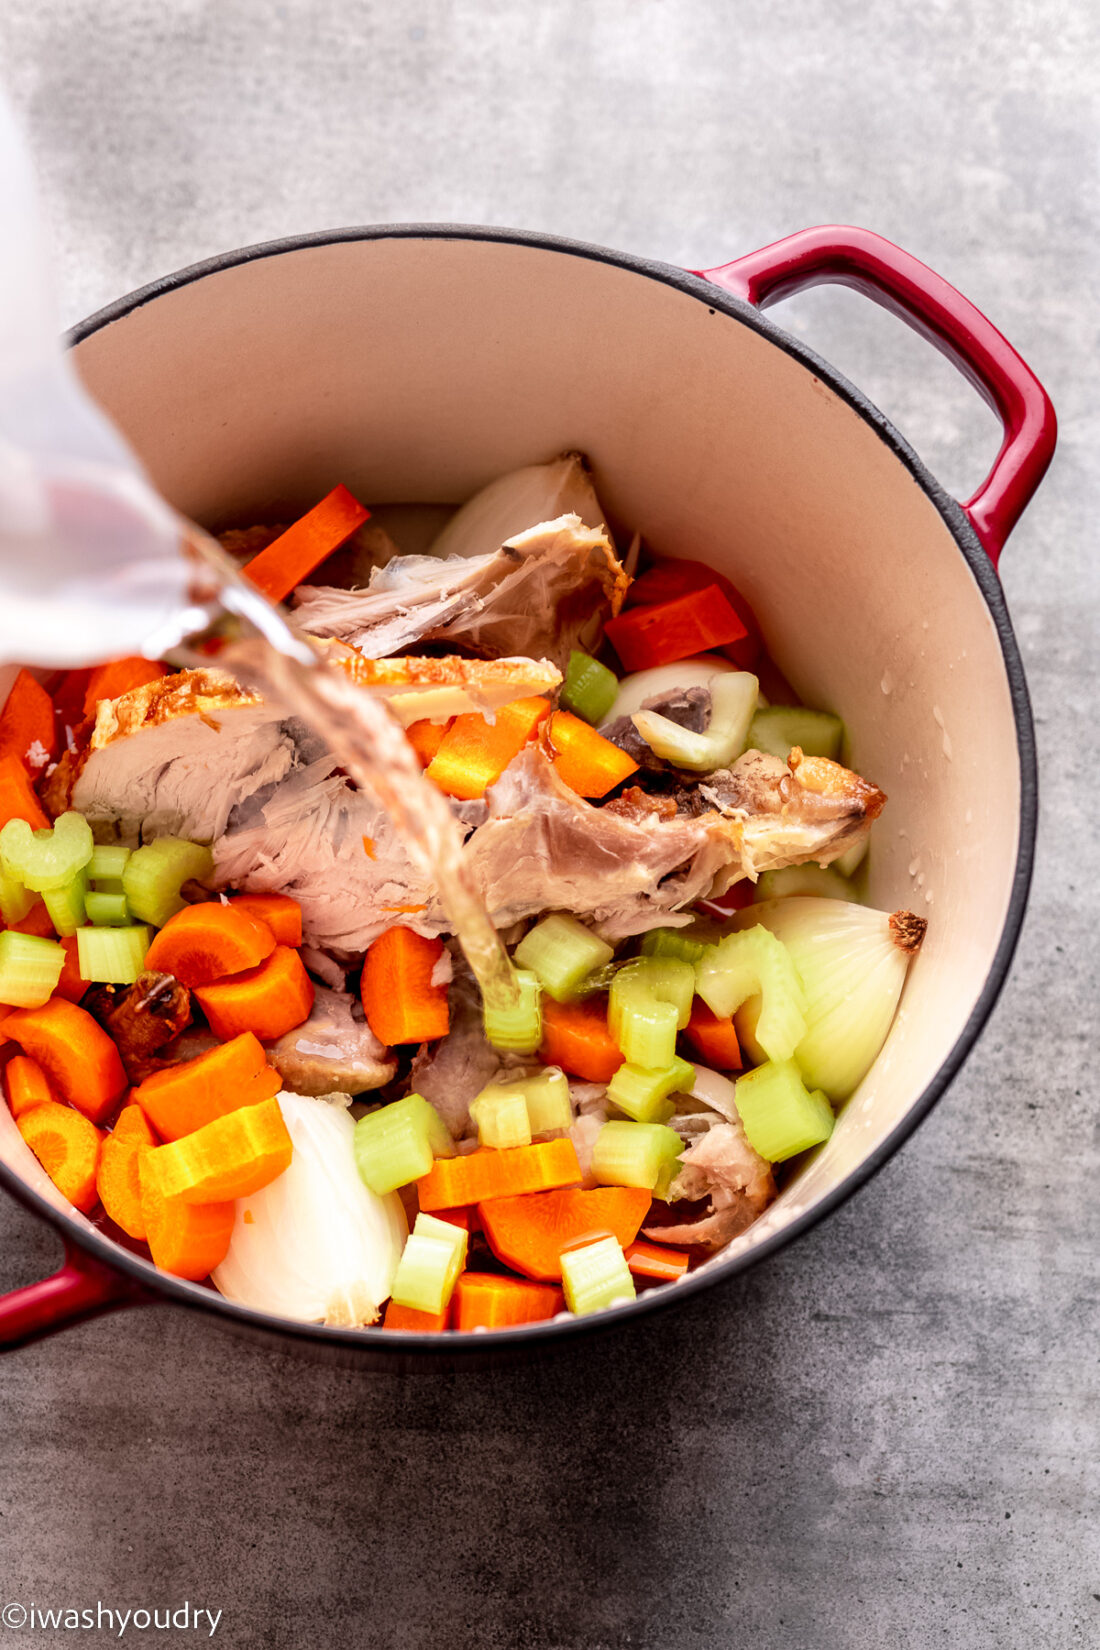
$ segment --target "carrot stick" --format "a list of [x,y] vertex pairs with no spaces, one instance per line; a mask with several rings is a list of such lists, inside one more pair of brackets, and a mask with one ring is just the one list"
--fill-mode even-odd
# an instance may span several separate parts
[[556,770],[560,778],[580,795],[589,798],[600,798],[636,771],[639,765],[625,752],[580,718],[568,712],[558,710],[550,718],[548,736]]
[[228,1201],[197,1205],[187,1204],[176,1198],[166,1198],[144,1172],[152,1152],[139,1153],[139,1173],[141,1184],[141,1213],[153,1261],[160,1269],[177,1276],[196,1281],[204,1280],[225,1257],[229,1248],[235,1220],[235,1205]]
[[115,1044],[90,1013],[76,1005],[55,997],[40,1008],[16,1010],[5,1022],[4,1031],[40,1064],[57,1095],[94,1123],[101,1123],[113,1111],[127,1086],[126,1076]]
[[[651,1193],[636,1188],[603,1187],[588,1191],[573,1189],[548,1191],[535,1196],[510,1196],[482,1203],[480,1210],[487,1240],[500,1261],[531,1278],[545,1280],[560,1280],[562,1250],[612,1234],[624,1249],[633,1242],[651,1204]],[[453,1162],[471,1161],[460,1157]]]
[[188,1204],[204,1204],[249,1196],[270,1183],[288,1167],[293,1152],[291,1139],[277,1101],[272,1098],[251,1106],[239,1108],[207,1124],[190,1135],[148,1151],[142,1161],[142,1180],[170,1200],[177,1198]]
[[78,946],[76,936],[72,935],[63,938],[58,942],[64,947],[65,959],[59,981],[54,990],[54,995],[73,1003],[79,1003],[89,988],[89,981],[81,976],[79,968]]
[[636,1241],[625,1248],[624,1252],[628,1267],[632,1274],[662,1281],[673,1281],[687,1271],[690,1256],[681,1251],[643,1241]]
[[24,1055],[15,1055],[7,1063],[4,1073],[8,1102],[12,1116],[17,1120],[36,1106],[56,1102],[56,1097],[40,1065],[34,1060]]
[[158,680],[169,674],[166,666],[139,656],[114,659],[93,669],[84,693],[83,709],[85,716],[95,716],[99,701],[116,699],[137,688]]
[[435,757],[446,733],[450,730],[454,720],[453,716],[444,723],[434,723],[429,720],[418,720],[405,729],[407,738],[412,745],[423,767],[427,767]]
[[427,1041],[445,1036],[449,1028],[448,992],[446,983],[432,985],[432,975],[445,949],[441,940],[422,936],[407,927],[396,926],[385,931],[367,950],[361,978],[361,996],[368,1024],[378,1039],[388,1046]]
[[132,1099],[163,1139],[174,1141],[192,1133],[231,1111],[272,1098],[281,1088],[281,1077],[267,1062],[266,1052],[252,1032],[246,1032],[192,1059],[152,1074],[133,1090]]
[[86,1214],[94,1207],[97,1199],[96,1177],[103,1134],[87,1118],[68,1106],[51,1101],[36,1106],[16,1120],[19,1132],[53,1182],[72,1204]]
[[742,1059],[736,1031],[732,1016],[720,1020],[698,996],[693,999],[691,1014],[684,1035],[704,1062],[722,1071],[742,1069]]
[[713,582],[708,586],[691,592],[671,601],[631,609],[605,622],[604,631],[627,671],[633,672],[676,661],[707,650],[743,642],[747,635],[747,628],[717,584]]
[[30,774],[36,776],[57,751],[57,735],[53,703],[43,686],[24,668],[18,674],[0,713],[0,756],[12,756],[18,759]]
[[451,1302],[441,1313],[433,1313],[399,1305],[392,1300],[387,1304],[383,1325],[384,1329],[418,1332],[440,1332],[447,1329],[451,1312]]
[[752,609],[742,594],[726,576],[698,560],[658,557],[652,560],[646,571],[631,584],[624,603],[626,607],[664,603],[694,591],[718,585],[748,632],[743,639],[724,646],[721,650],[744,670],[752,670],[757,661],[762,647],[758,624]]
[[582,1177],[573,1142],[566,1137],[526,1146],[499,1150],[482,1148],[463,1156],[436,1160],[428,1174],[416,1182],[420,1207],[425,1213],[478,1202],[483,1222],[491,1200],[576,1184]]
[[558,1003],[544,994],[542,1000],[542,1041],[540,1057],[544,1064],[559,1066],[569,1074],[590,1082],[608,1083],[623,1061],[623,1055],[611,1036],[607,1022],[607,999],[605,995],[594,995],[572,1003]]
[[272,601],[281,602],[368,519],[370,513],[342,484],[338,486],[243,567],[244,575]]
[[302,944],[302,917],[300,904],[289,896],[276,893],[248,893],[230,896],[230,907],[241,909],[256,920],[265,923],[271,930],[277,943],[297,948]]
[[425,772],[447,795],[464,800],[479,799],[533,736],[539,724],[551,711],[550,702],[541,696],[514,701],[497,709],[493,724],[484,715],[469,713],[457,716],[448,729]]
[[273,1040],[300,1025],[308,1018],[314,1002],[314,987],[296,950],[279,944],[259,966],[211,985],[196,989],[194,994],[212,1030],[222,1039],[231,1039],[249,1030],[262,1040]]
[[467,1272],[459,1276],[454,1293],[454,1327],[462,1332],[480,1328],[496,1329],[549,1319],[564,1309],[564,1295],[559,1289],[496,1274]]
[[34,791],[26,768],[21,758],[12,754],[0,755],[0,826],[15,818],[24,819],[36,830],[50,827],[50,821],[42,808]]
[[168,920],[153,940],[146,957],[146,968],[173,975],[183,985],[193,989],[254,968],[274,952],[276,941],[270,928],[243,909],[218,902],[206,902],[184,908]]

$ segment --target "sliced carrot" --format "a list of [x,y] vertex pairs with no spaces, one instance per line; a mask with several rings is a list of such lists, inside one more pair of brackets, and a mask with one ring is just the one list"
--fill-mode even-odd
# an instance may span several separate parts
[[573,1189],[549,1191],[533,1196],[511,1196],[481,1203],[480,1211],[486,1235],[495,1255],[505,1264],[533,1279],[556,1280],[561,1278],[561,1253],[568,1248],[612,1234],[624,1249],[633,1242],[652,1201],[648,1190],[620,1187],[603,1187],[588,1191]]
[[560,778],[580,795],[589,798],[599,798],[638,770],[639,765],[625,752],[580,718],[568,712],[558,710],[550,718],[548,734],[555,768]]
[[16,1120],[19,1132],[53,1182],[72,1204],[87,1215],[97,1201],[96,1178],[103,1135],[89,1120],[69,1106],[52,1101],[36,1106]]
[[441,1312],[433,1313],[399,1305],[392,1300],[387,1304],[383,1325],[385,1329],[417,1332],[436,1333],[447,1329],[451,1313],[451,1303]]
[[160,1143],[158,1136],[142,1107],[131,1100],[120,1112],[113,1126],[110,1138],[117,1141],[126,1140],[142,1146],[153,1147]]
[[460,1227],[470,1233],[479,1232],[482,1228],[476,1204],[437,1211],[438,1218]]
[[462,1332],[481,1328],[492,1330],[549,1319],[564,1309],[564,1295],[560,1289],[492,1273],[464,1272],[458,1279],[454,1294],[454,1327]]
[[292,1141],[277,1101],[272,1098],[251,1106],[239,1108],[207,1124],[190,1135],[148,1151],[142,1162],[142,1182],[156,1188],[167,1200],[178,1198],[192,1205],[249,1197],[283,1173],[292,1159]]
[[689,1256],[682,1251],[642,1241],[636,1241],[626,1247],[624,1252],[629,1270],[636,1275],[663,1281],[672,1281],[685,1273],[689,1264]]
[[426,770],[427,775],[446,793],[458,799],[469,800],[481,798],[534,735],[539,725],[551,711],[550,701],[541,697],[532,697],[514,701],[498,709],[491,724],[485,715],[470,713],[457,716],[451,724]]
[[338,485],[315,506],[243,567],[244,575],[272,601],[281,602],[331,554],[338,549],[369,517],[370,512],[342,485]]
[[593,995],[572,1003],[558,1003],[544,995],[542,1001],[542,1040],[540,1058],[544,1064],[559,1066],[569,1074],[590,1082],[607,1084],[623,1062],[623,1055],[608,1030],[606,995]]
[[690,1017],[684,1035],[694,1050],[704,1062],[722,1071],[742,1069],[742,1059],[737,1035],[732,1016],[722,1019],[716,1016],[697,995],[693,1001]]
[[276,941],[270,927],[236,905],[211,901],[185,907],[167,921],[154,938],[146,957],[146,969],[170,974],[190,989],[211,984],[224,978],[253,969],[274,952]]
[[279,1073],[268,1063],[265,1051],[253,1033],[245,1032],[192,1059],[154,1073],[133,1090],[132,1099],[163,1139],[172,1142],[192,1133],[231,1111],[272,1098],[282,1088]]
[[49,828],[50,821],[41,806],[33,789],[27,769],[19,755],[0,755],[0,826],[15,818],[25,819],[35,829]]
[[[10,927],[16,932],[53,939],[57,939],[57,934],[44,903],[39,899],[25,917]],[[89,982],[84,981],[85,991]]]
[[633,672],[676,661],[707,650],[743,642],[747,635],[747,628],[716,582],[666,602],[631,609],[605,622],[604,631],[627,671]]
[[300,1025],[308,1018],[314,1002],[314,987],[297,951],[278,944],[264,962],[248,971],[195,990],[194,994],[211,1028],[219,1038],[229,1039],[249,1030],[262,1040],[273,1040]]
[[79,965],[78,946],[76,936],[72,935],[62,938],[59,943],[64,947],[65,958],[59,982],[54,990],[54,995],[73,1003],[79,1003],[89,988],[89,981],[81,976]]
[[15,1011],[14,1007],[7,1005],[0,1005],[0,1045],[10,1038],[6,1026],[6,1022]]
[[9,1107],[13,1118],[18,1119],[36,1106],[48,1103],[55,1103],[57,1099],[42,1068],[36,1061],[25,1055],[15,1055],[8,1062],[4,1070],[4,1077]]
[[116,1045],[89,1012],[76,1005],[55,997],[40,1008],[16,1010],[5,1022],[5,1032],[39,1063],[58,1096],[94,1123],[102,1123],[115,1108],[128,1084]]
[[133,1136],[126,1134],[120,1136],[117,1129],[104,1140],[99,1161],[96,1184],[99,1200],[110,1219],[133,1239],[145,1240],[147,1236],[145,1216],[142,1204],[140,1170],[141,1156],[149,1147]]
[[0,713],[0,756],[14,756],[31,775],[37,775],[57,751],[57,735],[53,703],[45,688],[25,669],[20,669]]
[[448,992],[446,983],[432,984],[432,976],[445,950],[441,939],[422,936],[402,925],[386,930],[367,950],[361,977],[361,996],[368,1024],[378,1039],[388,1046],[427,1041],[445,1036],[449,1028]]
[[297,948],[302,944],[302,917],[300,904],[289,896],[276,893],[248,893],[231,896],[229,906],[241,909],[258,921],[265,923],[271,930],[277,943]]
[[153,1152],[143,1152],[138,1155],[141,1186],[141,1213],[153,1261],[161,1270],[194,1281],[202,1281],[224,1260],[229,1248],[235,1221],[235,1204],[229,1201],[197,1205],[185,1203],[177,1198],[166,1198],[145,1170]]
[[376,859],[374,838],[364,834],[361,838],[365,855],[372,860]]
[[161,679],[170,673],[165,665],[137,656],[114,659],[93,669],[85,690],[83,708],[85,716],[95,716],[98,704],[103,700],[113,700],[140,687]]
[[646,571],[630,585],[624,605],[628,608],[644,605],[666,603],[691,592],[717,585],[737,614],[746,630],[745,637],[724,646],[721,650],[744,670],[751,670],[758,660],[762,645],[757,620],[748,602],[732,582],[722,574],[699,560],[659,557],[653,559]]
[[420,1208],[427,1213],[478,1202],[482,1221],[491,1200],[576,1184],[583,1178],[572,1141],[565,1137],[526,1146],[499,1150],[482,1148],[463,1156],[436,1160],[428,1174],[416,1182]]
[[92,675],[90,667],[59,672],[48,679],[48,688],[54,708],[55,723],[59,736],[65,729],[74,730],[84,718],[83,704],[87,687]]
[[442,723],[435,723],[429,720],[416,721],[406,728],[406,735],[413,747],[423,767],[427,767],[435,757],[446,733],[450,730],[454,720],[453,717]]

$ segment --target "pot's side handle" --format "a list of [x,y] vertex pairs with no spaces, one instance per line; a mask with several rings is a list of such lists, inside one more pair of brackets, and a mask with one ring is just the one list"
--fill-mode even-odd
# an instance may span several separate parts
[[907,252],[871,231],[849,226],[823,226],[802,231],[720,267],[695,272],[758,308],[816,284],[841,284],[856,289],[899,316],[938,347],[967,376],[1000,417],[1004,432],[1002,447],[986,479],[963,507],[995,566],[1007,538],[1035,492],[1052,458],[1056,440],[1056,417],[1049,397],[1026,363],[985,316],[944,279]]
[[0,1297],[0,1351],[10,1350],[81,1321],[124,1306],[141,1304],[154,1298],[105,1265],[73,1246],[66,1244],[66,1259],[60,1269],[51,1276]]

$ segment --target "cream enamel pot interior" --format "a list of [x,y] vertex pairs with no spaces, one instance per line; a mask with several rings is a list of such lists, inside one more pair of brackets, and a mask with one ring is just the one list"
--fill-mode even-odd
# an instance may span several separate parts
[[[1054,413],[1033,375],[988,322],[938,276],[878,237],[852,229],[813,230],[701,276],[582,245],[497,230],[408,226],[329,233],[245,250],[185,271],[117,303],[76,330],[73,349],[80,374],[135,447],[162,492],[185,513],[212,527],[292,517],[341,480],[367,502],[459,502],[499,473],[574,448],[589,454],[599,495],[615,523],[640,529],[652,550],[702,558],[730,574],[754,605],[772,655],[805,699],[837,709],[851,733],[850,763],[889,792],[870,862],[870,901],[887,909],[909,906],[931,920],[886,1048],[822,1151],[804,1165],[766,1215],[723,1254],[679,1283],[587,1321],[564,1320],[492,1336],[492,1351],[622,1320],[677,1300],[765,1255],[834,1207],[885,1160],[943,1091],[976,1038],[1003,982],[1022,918],[1030,872],[1036,804],[1032,730],[1023,674],[992,559],[1042,476],[1054,448]],[[1001,414],[1006,440],[989,479],[965,508],[946,496],[886,419],[830,367],[759,314],[762,301],[818,280],[846,281],[896,310],[956,359]],[[235,1307],[207,1288],[169,1278],[111,1242],[60,1201],[0,1106],[0,1177],[11,1192],[62,1231],[69,1260],[56,1276],[0,1301],[0,1344],[12,1344],[92,1313],[144,1299],[168,1299],[254,1330],[353,1348],[370,1360],[487,1353],[486,1337],[420,1336],[295,1324]]]

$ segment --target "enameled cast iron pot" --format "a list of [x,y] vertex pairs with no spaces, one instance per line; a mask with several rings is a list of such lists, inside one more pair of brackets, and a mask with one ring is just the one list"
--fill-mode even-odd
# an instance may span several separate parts
[[[881,1166],[942,1094],[976,1040],[1001,988],[1024,916],[1037,811],[1033,734],[1025,680],[994,565],[1005,540],[1040,481],[1055,446],[1054,410],[1034,375],[989,322],[939,276],[888,242],[857,228],[812,229],[720,268],[692,273],[578,243],[492,229],[403,225],[323,233],[246,249],[183,271],[112,305],[75,331],[75,359],[84,380],[139,452],[159,488],[186,514],[212,526],[291,517],[342,480],[366,500],[456,502],[509,469],[576,448],[589,455],[599,496],[615,522],[638,528],[655,551],[703,558],[733,576],[759,616],[771,653],[800,693],[841,713],[850,731],[852,765],[890,793],[870,863],[870,902],[921,911],[931,922],[886,1047],[823,1150],[802,1169],[763,1218],[719,1257],[680,1282],[588,1321],[545,1323],[492,1336],[492,1350],[548,1344],[584,1328],[642,1315],[742,1269],[808,1229]],[[1001,416],[1005,440],[989,476],[965,506],[947,496],[883,415],[827,364],[760,314],[764,304],[817,282],[847,283],[894,311],[954,359]],[[308,1326],[239,1308],[205,1287],[169,1278],[111,1242],[57,1196],[0,1105],[0,1181],[63,1234],[68,1260],[55,1276],[0,1299],[0,1345],[12,1345],[110,1308],[159,1298],[289,1341],[349,1349],[372,1362],[488,1353],[485,1336],[422,1336]]]

